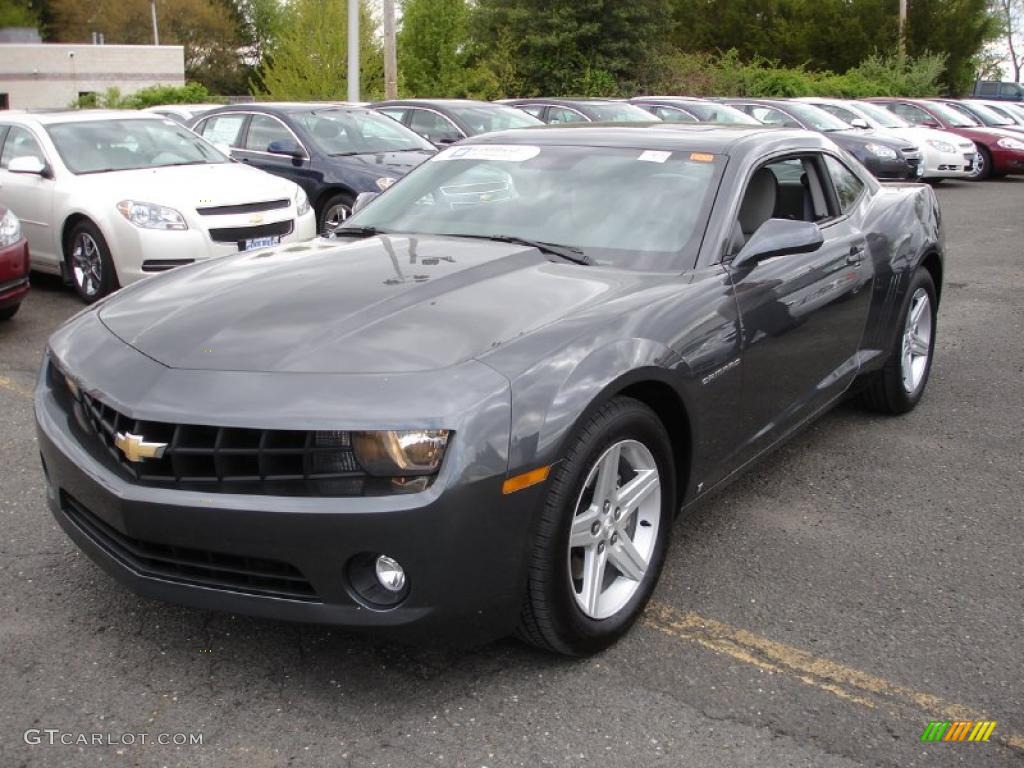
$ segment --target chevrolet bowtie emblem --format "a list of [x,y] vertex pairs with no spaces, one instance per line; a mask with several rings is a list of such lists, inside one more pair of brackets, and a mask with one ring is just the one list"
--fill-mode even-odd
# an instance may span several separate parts
[[255,225],[261,224],[264,220],[262,215],[256,214],[249,217],[249,223]]
[[142,436],[129,433],[117,433],[114,440],[115,446],[123,452],[128,461],[139,462],[148,458],[161,458],[167,446],[167,443],[145,442]]

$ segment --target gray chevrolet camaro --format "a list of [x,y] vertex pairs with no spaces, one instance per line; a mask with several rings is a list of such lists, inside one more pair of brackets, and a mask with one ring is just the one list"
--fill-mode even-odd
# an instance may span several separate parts
[[786,128],[661,125],[521,130],[479,137],[443,151],[355,213],[336,238],[255,251],[185,267],[127,288],[76,316],[52,336],[36,391],[35,406],[49,505],[69,537],[111,574],[141,594],[200,607],[471,643],[515,632],[532,643],[566,654],[588,654],[616,640],[639,615],[659,576],[674,518],[847,394],[855,392],[873,409],[896,414],[915,407],[929,379],[943,266],[939,207],[930,187],[880,184],[825,136]]

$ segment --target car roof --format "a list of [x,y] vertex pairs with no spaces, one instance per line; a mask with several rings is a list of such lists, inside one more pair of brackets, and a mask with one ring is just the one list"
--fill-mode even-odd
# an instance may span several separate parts
[[667,123],[656,121],[651,123],[591,124],[567,124],[509,130],[479,135],[462,141],[460,145],[473,144],[502,143],[635,148],[657,150],[706,152],[716,154],[729,154],[746,152],[747,148],[763,146],[763,139],[784,140],[788,138],[819,147],[830,146],[829,142],[818,133],[804,130],[769,126],[738,124]]
[[33,112],[29,111],[4,113],[0,119],[7,121],[30,122],[43,125],[76,122],[84,122],[100,120],[127,119],[139,119],[160,120],[160,116],[148,111],[124,110],[90,110],[66,110]]
[[248,102],[219,106],[217,110],[228,111],[263,111],[280,113],[284,114],[298,112],[310,111],[320,108],[335,108],[361,110],[367,109],[366,105],[340,101],[312,101],[308,102]]
[[557,105],[580,106],[622,103],[629,103],[622,99],[606,98],[576,97],[531,97],[506,100],[506,103],[540,103]]
[[510,105],[481,100],[467,99],[449,99],[412,98],[408,99],[397,99],[374,102],[370,105],[373,108],[385,106],[430,106],[443,107],[473,106],[492,107],[497,106],[506,107]]

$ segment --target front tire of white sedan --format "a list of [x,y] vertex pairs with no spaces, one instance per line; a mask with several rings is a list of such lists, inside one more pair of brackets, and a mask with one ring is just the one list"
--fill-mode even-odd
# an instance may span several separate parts
[[87,303],[93,303],[117,288],[117,278],[108,246],[101,232],[91,221],[82,220],[73,227],[68,236],[65,250],[69,275],[73,286],[81,299]]
[[624,396],[607,402],[580,428],[565,457],[554,469],[530,558],[528,584],[517,634],[527,642],[558,653],[577,656],[595,653],[617,641],[639,617],[655,586],[666,554],[675,503],[675,476],[671,443],[662,421],[645,404]]

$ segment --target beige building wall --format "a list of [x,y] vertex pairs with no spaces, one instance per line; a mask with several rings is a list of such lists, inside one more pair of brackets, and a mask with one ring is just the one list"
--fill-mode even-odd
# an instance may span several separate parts
[[0,94],[6,94],[8,109],[65,108],[77,100],[79,94],[89,92],[101,93],[114,86],[124,95],[151,85],[184,85],[184,56],[182,46],[50,44],[0,44]]

